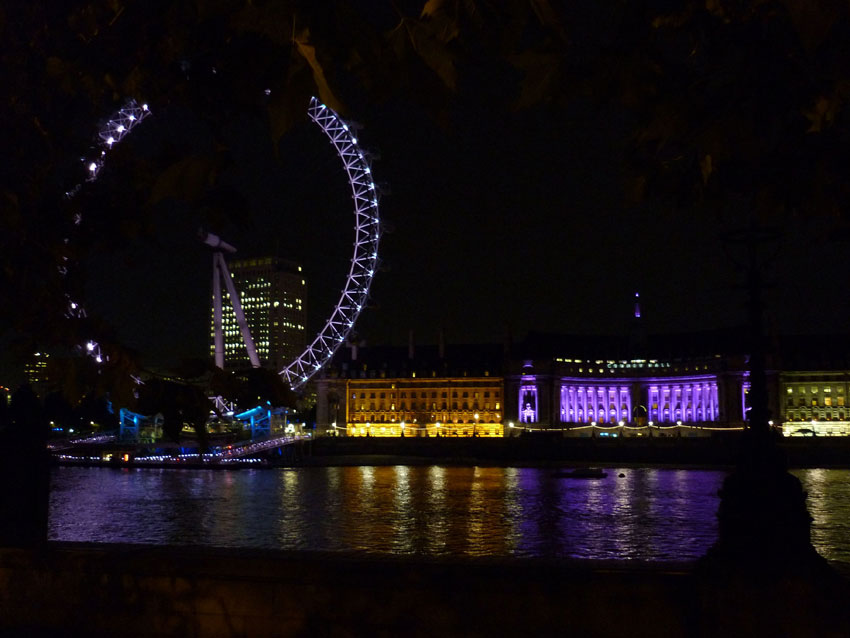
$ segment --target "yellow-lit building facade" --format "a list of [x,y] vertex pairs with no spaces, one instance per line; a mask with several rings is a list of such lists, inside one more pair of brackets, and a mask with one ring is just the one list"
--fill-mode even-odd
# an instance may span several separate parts
[[784,372],[780,375],[779,391],[781,398],[780,422],[784,436],[850,436],[850,406],[846,398],[850,392],[850,371],[844,370]]
[[414,378],[349,379],[346,383],[346,432],[348,436],[407,437],[504,437],[502,418],[504,383],[501,377],[440,377]]

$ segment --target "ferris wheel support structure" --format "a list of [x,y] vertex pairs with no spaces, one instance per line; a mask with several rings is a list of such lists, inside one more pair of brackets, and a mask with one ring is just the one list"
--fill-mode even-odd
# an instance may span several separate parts
[[242,308],[241,301],[224,258],[224,251],[235,253],[236,249],[216,235],[199,231],[199,237],[204,243],[217,249],[213,254],[213,324],[214,346],[214,360],[216,367],[223,369],[225,362],[225,349],[223,329],[223,302],[221,284],[223,280],[240,330],[251,366],[257,368],[261,366],[253,338]]

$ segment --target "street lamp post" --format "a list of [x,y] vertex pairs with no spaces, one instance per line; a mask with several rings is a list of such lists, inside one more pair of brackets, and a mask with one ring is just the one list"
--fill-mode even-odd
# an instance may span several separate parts
[[731,565],[744,568],[751,566],[762,572],[787,569],[792,565],[826,566],[826,562],[818,555],[811,544],[810,533],[811,518],[806,507],[806,495],[799,480],[788,472],[784,456],[774,440],[769,423],[766,375],[766,341],[763,325],[762,279],[757,254],[758,245],[775,238],[775,232],[754,225],[726,236],[727,242],[741,244],[745,248],[748,298],[750,397],[749,426],[743,437],[735,469],[725,480],[721,489],[718,513],[718,540],[706,556],[708,563]]

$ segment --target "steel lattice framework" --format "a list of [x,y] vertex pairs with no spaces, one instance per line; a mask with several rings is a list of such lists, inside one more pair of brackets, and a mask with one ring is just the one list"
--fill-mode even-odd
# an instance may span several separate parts
[[354,201],[355,225],[354,251],[347,280],[338,302],[328,321],[315,339],[302,354],[279,372],[292,388],[298,388],[325,365],[349,335],[362,309],[368,301],[370,286],[378,265],[378,246],[381,233],[377,191],[366,156],[351,129],[334,111],[312,97],[308,111],[309,117],[319,126],[334,146],[347,173]]
[[[354,251],[347,279],[339,300],[325,326],[301,355],[278,373],[296,390],[325,365],[341,345],[345,342],[368,299],[370,286],[378,265],[378,246],[381,233],[377,189],[366,155],[348,124],[333,111],[313,97],[308,108],[308,115],[321,129],[333,145],[342,162],[348,178],[354,202],[355,224]],[[95,156],[81,158],[87,168],[87,182],[95,182],[104,163],[107,153],[151,113],[148,105],[131,100],[111,116],[99,133]],[[80,319],[86,316],[85,308],[68,296],[67,317]],[[84,347],[86,352],[100,363],[106,358],[97,342],[89,340]],[[65,194],[69,199],[74,197],[83,185],[79,184]],[[78,212],[73,219],[75,225],[81,224],[81,216]]]

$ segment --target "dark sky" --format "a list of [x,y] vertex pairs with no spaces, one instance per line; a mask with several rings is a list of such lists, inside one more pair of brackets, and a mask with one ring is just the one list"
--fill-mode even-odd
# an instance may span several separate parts
[[[386,228],[381,247],[382,268],[373,283],[373,306],[363,312],[356,331],[370,343],[404,344],[412,328],[419,343],[435,342],[440,329],[454,342],[502,341],[508,328],[517,339],[530,330],[576,333],[619,333],[627,330],[635,290],[641,293],[644,320],[650,332],[698,330],[740,324],[746,317],[740,288],[744,276],[734,263],[743,259],[719,241],[720,229],[736,224],[722,210],[628,209],[622,201],[617,154],[607,143],[604,117],[570,120],[544,109],[495,115],[471,101],[459,106],[453,127],[445,129],[409,105],[382,105],[358,115],[361,143],[381,156],[372,163],[377,181],[386,186],[381,209]],[[339,159],[316,126],[305,122],[281,141],[279,163],[258,124],[247,118],[233,123],[231,134],[239,168],[227,177],[245,197],[238,225],[217,229],[246,256],[279,253],[303,263],[309,286],[308,306],[311,335],[321,327],[342,289],[352,251],[353,221],[350,193]],[[167,236],[95,261],[89,304],[115,324],[125,340],[142,350],[152,364],[206,353],[210,255],[193,237],[194,214],[186,208],[163,206],[159,214],[169,219]],[[799,220],[780,240],[765,246],[769,324],[779,332],[830,332],[844,329],[850,309],[837,284],[848,276],[844,244],[829,241],[821,220]],[[135,135],[155,140],[185,126],[189,115],[171,114],[149,120]],[[190,145],[202,138],[197,132],[185,135]]]
[[[742,250],[722,243],[721,234],[744,223],[732,210],[655,204],[631,207],[623,196],[624,136],[631,124],[625,110],[598,97],[595,105],[572,96],[569,107],[510,108],[519,80],[507,60],[478,59],[473,41],[453,95],[426,96],[414,76],[403,78],[418,90],[418,100],[406,102],[403,90],[390,89],[395,101],[370,104],[355,87],[346,101],[362,130],[357,134],[364,147],[376,154],[372,172],[384,189],[380,209],[386,226],[380,250],[382,266],[373,283],[371,303],[355,327],[360,338],[375,344],[404,344],[412,328],[419,343],[434,343],[442,329],[450,342],[501,342],[508,331],[519,341],[530,330],[582,334],[618,334],[628,330],[635,290],[641,293],[643,319],[649,332],[683,332],[738,325],[746,320]],[[309,121],[292,129],[274,148],[260,116],[235,113],[223,130],[209,131],[194,112],[153,104],[154,116],[122,143],[119,151],[145,159],[172,148],[186,156],[211,150],[216,134],[231,148],[235,162],[221,177],[239,196],[232,201],[232,221],[211,229],[239,248],[239,256],[284,255],[304,265],[311,336],[322,326],[342,290],[352,253],[353,221],[351,194],[340,162],[325,137]],[[166,202],[154,208],[158,235],[91,256],[86,306],[114,326],[123,342],[139,350],[150,365],[207,355],[211,263],[210,252],[194,238],[203,217],[189,205]],[[848,245],[832,232],[833,219],[809,216],[775,221],[785,232],[762,248],[768,327],[778,333],[832,333],[845,331],[850,317],[850,298],[842,292],[850,267],[845,255]],[[594,56],[618,42],[596,42],[599,4],[577,3],[579,50]],[[421,11],[422,1],[404,0],[394,3],[364,3],[362,11],[381,33],[398,24],[397,6],[412,17]],[[108,163],[95,190],[110,194],[137,178],[120,162]],[[438,120],[423,107],[443,101],[449,119]],[[118,199],[111,214],[118,220],[134,203]],[[2,358],[10,335],[0,334],[0,369],[10,367]],[[220,89],[206,77],[206,99]],[[209,71],[198,62],[193,75]]]

